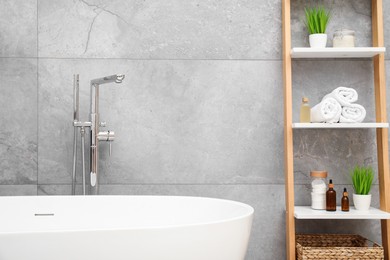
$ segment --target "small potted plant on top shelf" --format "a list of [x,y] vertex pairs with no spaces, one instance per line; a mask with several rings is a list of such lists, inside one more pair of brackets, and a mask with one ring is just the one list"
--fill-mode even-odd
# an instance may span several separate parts
[[353,195],[353,200],[356,210],[367,211],[369,210],[371,202],[371,195],[370,193],[371,187],[374,177],[373,171],[371,167],[367,167],[361,166],[363,167],[356,166],[351,173],[352,182],[355,193]]
[[326,30],[330,17],[330,11],[326,10],[323,6],[320,6],[316,8],[305,8],[305,18],[306,16],[305,24],[309,33],[309,39],[310,47],[315,48],[326,48],[327,38]]

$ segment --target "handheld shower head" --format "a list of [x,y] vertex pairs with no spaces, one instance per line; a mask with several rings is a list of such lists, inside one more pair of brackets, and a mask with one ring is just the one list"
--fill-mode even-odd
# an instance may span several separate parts
[[122,83],[122,82],[125,77],[125,75],[123,74],[117,74],[109,76],[108,76],[101,78],[91,80],[91,85],[100,85],[102,84],[115,82],[116,83]]

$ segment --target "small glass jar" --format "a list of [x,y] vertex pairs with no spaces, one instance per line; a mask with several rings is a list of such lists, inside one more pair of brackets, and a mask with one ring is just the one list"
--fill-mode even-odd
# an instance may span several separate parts
[[327,175],[327,171],[311,171],[310,173],[311,181],[311,185],[312,189],[311,196],[312,205],[311,206],[313,209],[324,210],[326,209],[326,203]]
[[342,48],[355,47],[355,32],[352,30],[345,29],[341,29],[336,31],[333,36],[333,47],[336,48]]

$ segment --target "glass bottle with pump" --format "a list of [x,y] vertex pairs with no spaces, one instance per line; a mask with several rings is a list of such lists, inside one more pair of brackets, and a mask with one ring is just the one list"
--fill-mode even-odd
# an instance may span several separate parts
[[332,179],[330,179],[329,182],[329,188],[327,192],[326,193],[326,211],[336,211],[336,191],[334,190],[334,186],[332,182]]
[[303,97],[302,100],[302,102],[300,110],[300,122],[303,123],[310,123],[310,111],[311,109],[309,103],[308,104],[309,100],[307,97]]
[[341,200],[341,210],[343,211],[347,211],[345,212],[349,211],[349,202],[348,193],[346,188],[344,188],[343,196]]

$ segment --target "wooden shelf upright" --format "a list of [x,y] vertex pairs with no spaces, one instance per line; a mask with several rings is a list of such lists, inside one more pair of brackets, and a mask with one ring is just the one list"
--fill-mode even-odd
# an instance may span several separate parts
[[[384,212],[390,212],[390,183],[388,139],[388,127],[382,127],[387,123],[386,104],[385,63],[385,58],[383,50],[384,44],[383,21],[383,0],[372,0],[372,49],[367,47],[368,52],[373,52],[379,49],[379,54],[373,54],[375,99],[376,121],[381,127],[376,128],[378,165],[378,173],[380,204],[380,210]],[[295,58],[301,58],[296,53],[296,47],[293,51],[291,44],[291,0],[282,0],[282,24],[283,46],[283,69],[284,91],[284,129],[285,163],[285,191],[286,213],[286,255],[288,260],[295,260],[295,214],[294,195],[293,128],[297,124],[293,124],[292,117],[293,108],[292,103],[292,52]],[[381,222],[382,243],[385,253],[385,259],[390,260],[390,220],[380,216]],[[310,56],[310,58],[327,58],[320,52],[317,57],[314,49],[312,54],[309,50],[302,50],[304,54]],[[342,58],[349,57],[351,50],[347,50],[345,55],[329,55],[329,58]],[[358,57],[366,58],[367,54],[354,53],[354,58]]]

